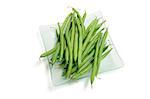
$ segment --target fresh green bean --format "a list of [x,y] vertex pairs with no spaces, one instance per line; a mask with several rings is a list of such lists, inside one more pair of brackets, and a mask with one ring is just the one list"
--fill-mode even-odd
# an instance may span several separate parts
[[102,54],[105,42],[106,42],[106,39],[108,35],[108,29],[107,29],[103,36],[100,44],[99,51],[98,55],[100,59],[98,62],[97,70],[96,73],[96,77],[99,71],[99,65],[101,61]]
[[98,58],[99,44],[99,43],[101,39],[99,37],[99,39],[96,44],[96,48],[94,58],[94,63],[92,67],[91,78],[90,76],[91,80],[90,78],[91,84],[92,85],[93,84],[96,73],[97,69]]
[[[94,30],[93,35],[99,34],[98,33],[102,33],[102,32],[105,28],[103,28],[99,30],[99,29],[96,29]],[[98,33],[97,32],[98,32]]]
[[66,78],[69,78],[70,74],[71,74],[71,70],[73,65],[73,61],[72,52],[72,48],[70,48],[69,55],[70,55],[69,64],[67,72]]
[[78,67],[81,62],[81,58],[82,50],[82,32],[79,20],[77,17],[76,21],[79,33],[79,41],[78,54]]
[[[82,76],[89,72],[90,68],[91,70],[92,64],[90,64],[84,67],[85,68],[80,69],[80,72],[75,74],[76,75],[72,75],[74,76],[71,78],[76,79],[79,77],[79,79],[81,75]],[[103,57],[98,59],[99,61],[102,60],[111,52],[112,48],[106,52],[101,56]]]
[[83,58],[81,64],[80,62],[79,67],[83,66],[92,56],[93,58],[93,56],[95,52],[95,50],[93,50],[90,54]]
[[71,9],[77,14],[77,18],[78,17],[81,24],[82,29],[82,33],[86,32],[85,31],[85,27],[81,16],[79,12],[74,8]]
[[[98,30],[106,21],[104,19],[104,21],[97,25],[95,29],[96,30]],[[104,28],[103,27],[103,29],[104,29]]]
[[83,22],[83,24],[87,15],[86,11],[85,11],[82,17]]
[[102,53],[106,51],[110,45],[108,45],[103,48],[103,52]]
[[[103,54],[101,58],[99,58],[99,61],[103,60],[107,55],[111,52],[112,48],[110,49]],[[99,64],[98,63],[98,65],[99,65]]]
[[40,58],[49,56],[50,55],[51,55],[56,51],[57,47],[58,46],[59,46],[57,43],[56,47],[52,48],[51,50],[47,51],[40,55]]
[[[66,21],[65,23],[66,23],[64,27],[62,28],[64,29],[61,28],[59,24],[58,25],[60,32],[60,44],[61,42],[60,46],[61,44],[60,51],[60,62],[62,60],[65,48],[64,50],[64,48],[63,41],[64,43],[63,39],[64,41],[64,35],[68,28],[68,24],[69,24],[71,18],[69,17],[71,16],[69,16]],[[71,14],[72,16],[72,13]],[[68,29],[68,31],[69,31],[69,30]]]
[[59,34],[57,29],[56,28],[56,33],[57,41],[59,41]]
[[[76,72],[77,68],[78,67],[74,66],[73,67],[71,70],[71,74],[74,74],[72,73]],[[66,76],[67,72],[67,69],[65,69],[62,75],[65,76]]]
[[59,23],[58,24],[59,31],[60,37],[60,62],[62,60],[64,51],[64,46],[63,42],[64,42],[62,30]]
[[67,46],[65,37],[63,35],[63,42],[64,48],[65,50]]
[[66,64],[68,64],[69,58],[69,54],[68,47],[66,47],[65,52],[65,56]]
[[60,47],[60,43],[58,43],[58,45],[56,49],[56,51],[52,58],[52,63],[54,64],[56,62],[58,54],[59,54]]
[[78,52],[78,31],[76,26],[75,36],[74,43],[74,60],[76,63]]
[[[82,57],[83,61],[81,63],[81,67],[82,65],[83,64],[84,64],[85,59],[83,59],[85,57],[87,59],[88,56],[92,54],[93,56],[93,50],[89,55],[85,56],[85,55],[81,55],[84,56],[84,57]],[[107,50],[109,46],[108,44],[105,48],[104,46],[103,52],[105,53],[106,49]],[[95,45],[94,45],[90,48],[94,48]],[[103,54],[102,57],[104,57]],[[90,49],[90,51],[91,51],[91,50]],[[83,54],[84,54],[84,53],[83,52]],[[88,53],[87,52],[87,54],[88,54]]]
[[65,35],[67,41],[69,52],[69,63],[67,71],[66,78],[69,78],[70,76],[73,63],[73,58],[72,51],[72,47],[70,38],[68,36],[71,23],[71,22],[67,24],[67,27]]
[[89,64],[85,67],[82,69],[83,70],[78,73],[75,73],[72,78],[75,79],[81,78],[82,76],[88,73],[89,73],[90,70],[92,66],[91,62],[90,64]]
[[67,17],[65,19],[61,27],[62,31],[64,31],[66,25],[69,18],[71,17],[72,13],[73,12],[69,13]]
[[92,35],[95,27],[98,21],[96,21],[92,27],[90,32],[88,33],[87,37],[86,37],[84,42],[83,45],[82,49],[84,52],[86,45],[87,47],[88,42],[89,42]]
[[92,21],[91,22],[86,29],[84,34],[83,35],[83,39],[85,39],[89,32],[91,28],[97,20],[97,18],[96,18]]
[[[82,59],[88,55],[91,51],[95,49],[95,45],[90,45],[92,46],[88,46],[82,55]],[[96,43],[96,42],[95,41],[95,43]]]
[[91,63],[92,60],[93,62],[93,57],[91,57],[84,65],[79,68],[77,72],[83,71],[82,70],[83,68],[87,66],[87,65]]
[[74,13],[73,12],[72,19],[72,27],[71,40],[71,44],[73,49],[73,45],[75,36],[75,22],[73,21],[75,21],[74,17]]
[[98,32],[94,38],[92,38],[92,39],[89,43],[84,51],[82,56],[84,57],[93,49],[96,42],[97,42],[98,38],[100,38],[102,34],[101,32]]

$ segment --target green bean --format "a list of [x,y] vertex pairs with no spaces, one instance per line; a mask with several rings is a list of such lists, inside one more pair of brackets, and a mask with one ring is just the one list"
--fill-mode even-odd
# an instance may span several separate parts
[[85,39],[89,32],[91,28],[97,20],[96,18],[92,21],[91,22],[86,29],[84,34],[83,35],[83,39]]
[[77,70],[77,66],[74,66],[71,71],[71,73],[73,73]]
[[59,46],[57,43],[56,47],[52,48],[51,50],[47,51],[40,55],[40,58],[49,56],[50,55],[51,55],[56,51],[57,47],[58,46]]
[[73,49],[74,37],[75,39],[75,26],[74,19],[75,21],[74,17],[74,13],[72,16],[72,27],[71,40],[71,44]]
[[[71,78],[76,79],[79,77],[79,79],[81,75],[81,77],[87,73],[88,73],[92,66],[92,64],[90,64],[84,67],[85,68],[80,69],[80,72],[75,74],[75,75]],[[102,60],[111,52],[112,48],[103,54],[101,60],[99,57],[99,61]]]
[[82,69],[83,70],[78,73],[75,73],[72,78],[75,79],[81,78],[82,76],[88,73],[89,73],[90,70],[92,66],[91,62],[90,64],[89,64],[85,67]]
[[[99,61],[103,60],[107,55],[111,52],[112,48],[110,49],[103,54],[101,58],[99,58]],[[98,65],[99,65],[99,64],[98,63]]]
[[[68,17],[65,23],[66,23],[63,29],[61,28],[59,24],[58,25],[60,32],[60,44],[61,42],[60,46],[61,44],[60,53],[60,62],[62,60],[65,48],[64,50],[64,47],[63,43],[64,41],[63,42],[64,38],[63,36],[67,30],[68,26],[66,25],[68,25],[70,21],[70,17]],[[72,14],[71,13],[71,15],[72,15]]]
[[69,52],[69,65],[67,71],[66,78],[70,78],[68,77],[70,76],[73,63],[73,58],[72,51],[72,47],[70,38],[68,36],[69,30],[71,23],[71,22],[67,24],[67,27],[65,35],[67,41]]
[[72,50],[71,47],[69,52],[71,53],[69,53],[70,57],[69,64],[67,72],[66,78],[70,78],[68,77],[70,76],[73,63],[72,64],[73,60],[72,54]]
[[98,34],[97,32],[97,35],[93,38],[92,39],[88,45],[87,46],[83,53],[82,57],[84,57],[93,49],[96,42],[97,42],[98,38],[100,38],[102,34],[100,31]]
[[[84,57],[82,57],[82,58],[84,61],[81,62],[81,64],[84,64],[85,59],[83,59],[85,57],[86,59],[91,54],[93,55],[93,51],[88,56],[85,56],[85,55],[81,55],[84,56]],[[106,47],[104,47],[103,51],[105,53],[106,50],[108,49],[109,45],[106,46]],[[93,45],[91,48],[94,48],[95,45]],[[105,55],[104,56],[102,55],[102,57],[105,57]],[[91,51],[91,50],[90,50]],[[88,54],[88,53],[87,53]],[[107,54],[106,54],[107,55]],[[81,65],[82,66],[82,65]]]
[[95,50],[93,50],[90,54],[83,58],[81,64],[80,62],[79,67],[83,66],[92,56],[93,58],[93,56],[95,52]]
[[59,41],[59,34],[56,28],[56,31],[57,41]]
[[66,25],[68,20],[72,14],[72,13],[73,12],[69,13],[67,17],[65,19],[61,27],[62,31],[64,31]]
[[78,17],[76,20],[76,21],[79,32],[79,41],[78,54],[78,67],[81,62],[81,58],[82,50],[82,32],[81,28]]
[[96,38],[100,38],[98,37],[102,35],[101,31],[99,31],[99,32],[94,34],[91,38],[90,41],[96,40],[94,39]]
[[88,34],[86,38],[85,37],[85,41],[84,41],[82,50],[84,51],[86,46],[87,46],[88,43],[93,33],[95,27],[97,23],[97,20],[92,27],[90,32]]
[[96,44],[96,48],[94,58],[94,63],[92,69],[91,78],[90,76],[91,80],[90,78],[91,82],[91,86],[93,84],[96,73],[97,69],[98,58],[99,44],[99,43],[101,39],[99,37],[99,39]]
[[74,60],[76,63],[78,52],[78,31],[76,26],[76,30],[74,42]]
[[63,40],[64,50],[65,50],[67,46],[65,37],[63,35]]
[[[82,68],[78,71],[79,72],[72,76],[74,77],[71,78],[75,79],[73,78],[77,79],[77,77],[81,78],[79,77],[87,73],[88,73],[89,69],[90,70],[92,66],[91,62],[89,65],[85,66],[83,67],[85,68]],[[103,57],[98,59],[99,61],[102,60],[111,52],[112,48],[111,49],[105,52],[102,56]]]
[[[96,29],[94,30],[93,35],[99,34],[98,33],[102,33],[102,32],[105,28],[100,29],[100,30],[99,29]],[[99,32],[97,33],[97,32]],[[91,39],[93,39],[91,38]],[[99,30],[99,31],[98,30]]]
[[92,60],[93,62],[93,57],[91,57],[84,65],[79,68],[77,72],[83,71],[82,70],[83,68],[87,66],[87,65],[91,63]]
[[[106,21],[104,19],[104,21],[97,25],[95,29],[96,30],[98,30]],[[104,28],[103,27],[103,29],[104,29]]]
[[87,13],[86,14],[86,10],[82,17],[83,23],[84,23]]
[[[74,65],[73,68],[71,70],[71,74],[73,74],[77,69],[76,65],[75,67]],[[63,76],[66,76],[67,72],[67,68],[63,73]]]
[[66,47],[65,52],[65,56],[66,64],[68,64],[69,58],[69,54],[68,47]]
[[99,65],[101,61],[102,54],[105,42],[108,35],[108,31],[107,29],[103,36],[100,44],[99,51],[98,55],[100,59],[98,62],[98,68],[97,66],[96,77],[99,71]]
[[102,53],[106,51],[110,45],[108,45],[103,48],[103,52]]
[[[95,49],[95,45],[90,45],[92,46],[88,46],[82,55],[82,59],[88,55],[91,51]],[[96,43],[96,42],[95,41],[95,43]]]
[[64,41],[63,36],[62,30],[59,23],[58,22],[58,26],[60,35],[60,62],[62,60],[64,51],[64,45],[63,42],[64,42],[63,39]]
[[59,54],[60,47],[60,43],[58,43],[58,45],[56,49],[56,51],[52,58],[52,63],[54,64],[56,62],[58,54]]
[[79,12],[74,8],[71,9],[77,14],[77,18],[78,17],[81,24],[82,29],[82,33],[86,32],[85,31],[85,29],[83,21],[81,16]]

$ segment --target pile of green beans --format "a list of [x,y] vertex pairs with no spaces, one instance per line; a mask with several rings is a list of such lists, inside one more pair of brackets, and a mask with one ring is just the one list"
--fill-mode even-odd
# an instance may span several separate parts
[[56,44],[54,48],[41,54],[40,58],[51,56],[50,58],[51,64],[60,64],[60,68],[61,66],[63,70],[63,72],[62,76],[70,80],[77,80],[88,75],[90,75],[90,80],[92,85],[93,84],[95,77],[98,75],[100,68],[101,61],[111,52],[112,48],[110,44],[108,46],[107,42],[108,30],[104,25],[105,21],[101,21],[101,23],[99,18],[96,18],[91,21],[87,27],[84,24],[87,15],[86,11],[82,16],[75,8],[72,8],[72,10],[65,19],[63,23],[62,24],[58,23],[58,28],[56,28],[56,32],[57,40]]

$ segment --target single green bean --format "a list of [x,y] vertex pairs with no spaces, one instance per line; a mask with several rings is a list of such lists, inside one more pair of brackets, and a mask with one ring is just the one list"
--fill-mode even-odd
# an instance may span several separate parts
[[72,27],[71,40],[71,45],[73,49],[73,45],[75,36],[75,25],[74,21],[75,21],[74,17],[74,13],[73,12],[72,19]]
[[52,48],[51,50],[47,51],[40,55],[40,58],[50,56],[48,55],[52,55],[56,50],[57,48],[58,45],[59,47],[58,42],[56,46],[56,47]]
[[71,22],[67,24],[67,27],[65,35],[66,38],[69,51],[69,63],[67,71],[66,78],[69,78],[70,76],[73,63],[73,58],[72,51],[72,47],[70,38],[68,36],[71,23]]
[[99,43],[101,39],[99,37],[99,39],[96,44],[96,48],[94,58],[94,63],[92,69],[90,80],[91,82],[91,86],[93,84],[96,73],[97,69],[98,58],[99,44]]
[[106,51],[109,47],[111,45],[108,45],[103,48],[103,52],[102,53]]
[[58,45],[56,49],[56,51],[52,58],[52,63],[54,64],[56,62],[58,54],[59,54],[60,47],[60,43],[58,43]]
[[83,22],[83,24],[87,15],[86,11],[85,11],[82,17]]
[[69,54],[68,47],[66,47],[65,52],[65,56],[66,64],[68,64],[69,58]]
[[60,62],[62,60],[64,51],[64,43],[63,45],[64,40],[62,30],[59,23],[58,24],[59,31],[60,37]]
[[[100,59],[101,59],[104,46],[104,45],[106,41],[106,39],[108,35],[108,29],[107,29],[103,36],[100,44],[99,51],[98,55]],[[99,71],[99,66],[101,61],[102,60],[98,61],[97,69],[96,73],[96,77]]]
[[79,33],[79,41],[78,54],[78,67],[81,62],[82,49],[82,32],[79,20],[77,17],[76,21]]
[[72,52],[72,48],[70,48],[69,55],[70,56],[68,69],[67,72],[66,78],[69,78],[71,73],[71,70],[73,65],[73,61]]
[[78,31],[76,26],[75,36],[74,43],[74,60],[76,63],[78,52]]
[[57,29],[56,28],[56,33],[57,41],[59,41],[59,34]]
[[112,48],[110,49],[103,54],[102,57],[99,58],[99,61],[103,60],[107,55],[111,52]]

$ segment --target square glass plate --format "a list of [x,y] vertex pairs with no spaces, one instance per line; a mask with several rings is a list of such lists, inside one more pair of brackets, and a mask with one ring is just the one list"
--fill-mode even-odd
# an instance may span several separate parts
[[[110,37],[110,36],[109,34],[107,41],[108,44],[111,44],[112,48],[113,48],[111,52],[110,52],[108,56],[104,57],[106,58],[102,60],[100,68],[100,72],[98,73],[101,73],[117,69],[123,66],[123,63],[119,55],[118,54],[116,49]],[[55,30],[56,32],[55,28],[57,28],[57,25],[43,25],[39,27],[40,31],[40,32],[42,39],[45,50],[46,51],[50,50],[51,49],[55,46],[56,40],[57,40]],[[57,64],[54,66],[53,66],[50,64],[49,63],[50,72],[52,80],[53,85],[57,86],[58,85],[64,84],[68,82],[69,81],[64,78],[62,76],[63,69],[58,66]],[[88,16],[87,17],[84,24],[86,25],[84,26],[87,26],[89,22],[95,18],[96,17],[101,18],[102,20],[102,15],[100,11],[97,12],[92,14]],[[87,77],[90,75],[87,75],[82,78]],[[47,61],[49,61],[48,59],[47,57]]]

